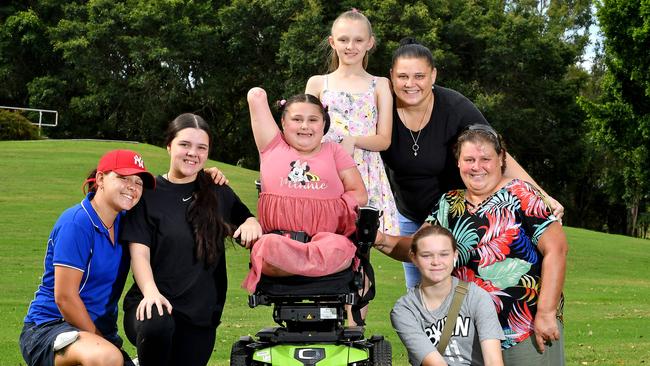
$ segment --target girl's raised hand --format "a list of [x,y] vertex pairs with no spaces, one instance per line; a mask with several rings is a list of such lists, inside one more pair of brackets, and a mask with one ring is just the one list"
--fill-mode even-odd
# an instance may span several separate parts
[[272,141],[279,131],[279,127],[275,122],[268,103],[267,95],[264,89],[255,86],[254,88],[250,89],[247,95],[247,99],[249,107],[249,111],[251,120],[251,126],[255,142],[258,149],[260,151],[264,150],[268,144]]

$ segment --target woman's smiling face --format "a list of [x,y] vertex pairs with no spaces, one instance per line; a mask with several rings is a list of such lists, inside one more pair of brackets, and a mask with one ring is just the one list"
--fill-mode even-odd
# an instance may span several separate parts
[[490,143],[485,141],[466,141],[461,144],[458,160],[458,165],[461,177],[469,193],[480,198],[485,198],[494,192],[503,177],[502,170],[503,159],[496,151],[494,146]]
[[418,106],[427,101],[432,92],[432,88],[436,78],[436,69],[432,67],[425,58],[411,58],[401,57],[396,60],[390,73],[393,90],[398,100],[398,105],[405,107],[414,106]]
[[186,128],[179,131],[167,147],[170,157],[170,163],[169,178],[174,179],[175,182],[189,182],[194,181],[198,172],[203,168],[209,152],[209,136],[204,130],[197,128]]

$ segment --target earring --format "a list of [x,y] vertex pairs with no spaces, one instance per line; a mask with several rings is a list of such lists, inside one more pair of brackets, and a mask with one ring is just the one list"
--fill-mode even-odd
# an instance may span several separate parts
[[454,267],[458,267],[458,258],[455,258],[454,261]]

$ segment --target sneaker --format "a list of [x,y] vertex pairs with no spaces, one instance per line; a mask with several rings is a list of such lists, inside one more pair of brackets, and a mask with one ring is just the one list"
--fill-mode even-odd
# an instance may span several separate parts
[[63,349],[73,343],[78,339],[79,335],[79,331],[67,331],[69,332],[64,332],[58,335],[55,340],[53,344],[53,352],[57,352]]

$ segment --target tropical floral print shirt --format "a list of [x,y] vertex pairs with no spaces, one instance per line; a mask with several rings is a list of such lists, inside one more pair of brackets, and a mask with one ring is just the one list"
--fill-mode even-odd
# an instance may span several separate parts
[[[455,276],[466,281],[472,281],[487,291],[491,296],[506,338],[502,343],[502,349],[509,348],[526,339],[532,334],[540,288],[540,282],[543,257],[537,247],[538,240],[551,223],[557,221],[537,189],[527,182],[515,179],[511,181],[476,207],[465,200],[465,190],[451,191],[443,195],[432,213],[426,220],[430,223],[436,223],[449,229],[457,240],[459,253],[458,263],[454,272]],[[560,307],[558,315],[562,312]]]

